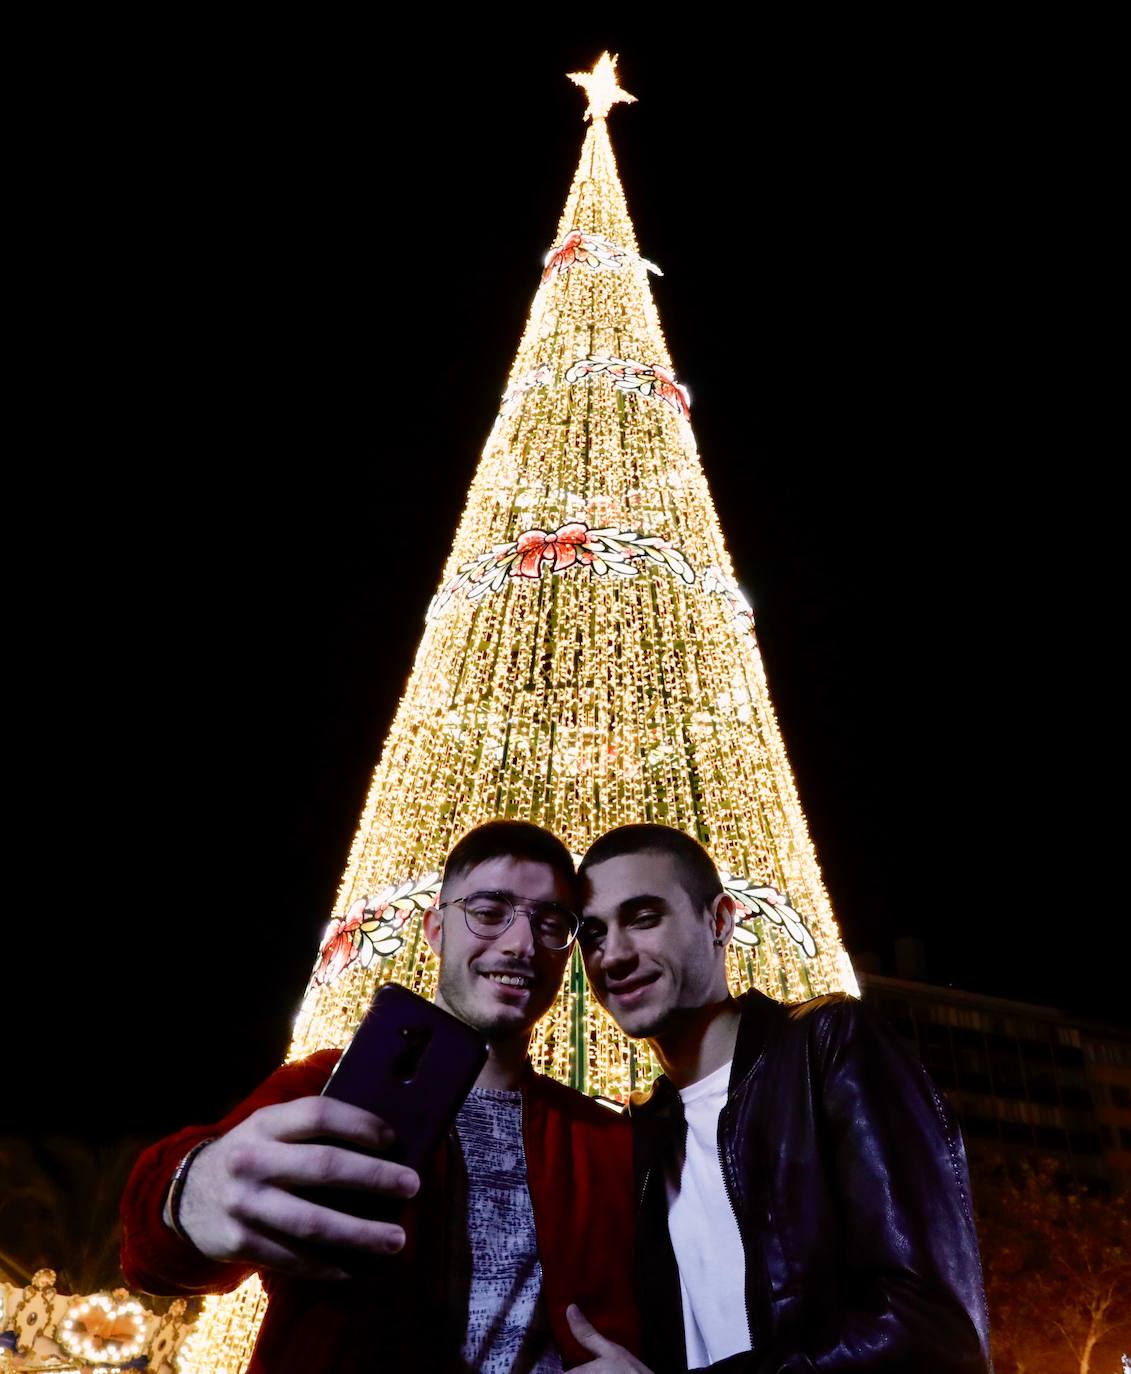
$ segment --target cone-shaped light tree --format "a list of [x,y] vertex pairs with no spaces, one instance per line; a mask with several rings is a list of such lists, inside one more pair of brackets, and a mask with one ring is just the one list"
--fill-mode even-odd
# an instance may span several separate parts
[[[769,696],[749,605],[738,588],[697,453],[686,392],[674,374],[649,285],[658,268],[640,255],[609,139],[606,117],[614,103],[634,99],[618,88],[614,61],[606,53],[591,72],[572,76],[587,94],[589,127],[555,242],[548,254],[494,426],[488,436],[402,698],[373,777],[332,915],[296,1025],[290,1057],[346,1043],[381,983],[392,979],[430,995],[437,971],[418,918],[437,892],[444,855],[463,832],[500,815],[530,820],[557,832],[577,854],[617,824],[649,820],[682,828],[707,846],[742,916],[727,959],[734,991],[752,985],[789,1001],[856,985],[826,894]],[[588,1092],[619,1098],[654,1072],[648,1050],[628,1043],[590,997],[577,953],[561,993],[531,1047],[535,1066]],[[263,1300],[257,1282],[226,1298],[210,1300],[182,1358],[183,1369],[236,1372],[246,1363]]]

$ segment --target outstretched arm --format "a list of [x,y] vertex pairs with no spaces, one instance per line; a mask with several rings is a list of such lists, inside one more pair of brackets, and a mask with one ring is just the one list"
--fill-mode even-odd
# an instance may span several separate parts
[[[393,1254],[405,1242],[402,1229],[387,1223],[360,1219],[310,1200],[305,1191],[325,1186],[399,1198],[413,1195],[420,1183],[413,1171],[364,1153],[389,1145],[390,1132],[377,1118],[350,1105],[317,1096],[337,1058],[337,1052],[325,1052],[276,1071],[262,1086],[216,1126],[191,1127],[151,1147],[138,1159],[123,1198],[123,1267],[131,1283],[144,1290],[166,1292],[221,1292],[236,1287],[256,1267],[310,1278],[330,1279],[348,1276],[341,1256]],[[189,1152],[212,1137],[191,1159],[179,1197],[177,1230],[170,1224],[169,1187],[178,1166]]]

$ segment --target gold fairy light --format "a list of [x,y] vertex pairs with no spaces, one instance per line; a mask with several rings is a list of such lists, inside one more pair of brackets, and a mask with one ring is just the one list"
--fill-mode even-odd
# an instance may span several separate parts
[[[733,989],[754,986],[790,1001],[856,985],[824,886],[768,690],[749,603],[739,590],[697,451],[686,391],[673,368],[647,278],[656,267],[640,257],[604,118],[614,102],[633,99],[617,87],[614,61],[605,54],[590,73],[572,75],[588,94],[590,123],[565,207],[427,619],[409,678],[374,773],[312,979],[295,1023],[289,1058],[347,1042],[380,984],[392,979],[430,996],[437,966],[421,934],[419,914],[432,899],[447,850],[471,827],[499,815],[531,820],[556,832],[575,853],[618,824],[649,820],[680,827],[706,844],[744,915],[727,963]],[[595,1095],[621,1100],[656,1072],[648,1047],[628,1042],[591,998],[576,953],[557,1002],[534,1036],[534,1066]],[[248,1358],[264,1303],[257,1279],[230,1295],[209,1300],[181,1359],[182,1370],[237,1372]],[[415,570],[408,566],[397,575],[407,593]],[[433,589],[420,581],[416,586],[422,609]]]

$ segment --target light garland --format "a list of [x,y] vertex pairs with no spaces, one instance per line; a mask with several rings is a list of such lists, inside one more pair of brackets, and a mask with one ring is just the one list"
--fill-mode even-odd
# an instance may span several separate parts
[[440,872],[432,872],[389,889],[377,897],[361,897],[352,905],[345,917],[331,919],[312,976],[312,984],[330,984],[356,962],[361,969],[369,968],[375,957],[389,958],[401,950],[405,942],[405,928],[413,913],[425,911],[438,897],[441,884]]
[[643,270],[662,276],[660,268],[655,264],[597,234],[586,234],[576,228],[569,231],[561,242],[546,254],[542,282],[548,282],[554,275],[580,265],[593,270],[621,270],[630,265],[639,265]]
[[425,620],[435,619],[462,588],[471,601],[501,590],[508,579],[539,580],[544,573],[563,573],[572,569],[595,576],[636,577],[649,563],[672,573],[690,586],[695,580],[695,573],[680,552],[662,539],[619,528],[591,529],[581,521],[572,521],[551,532],[538,529],[526,530],[510,543],[493,547],[460,567],[455,577],[443,586],[429,605]]
[[[375,769],[313,979],[296,1018],[289,1059],[347,1043],[379,985],[392,979],[428,997],[435,989],[437,965],[416,921],[371,900],[411,875],[436,872],[461,834],[500,815],[531,820],[557,833],[578,854],[615,825],[649,820],[681,828],[705,843],[744,913],[726,955],[730,984],[792,1001],[856,985],[823,882],[769,694],[748,602],[740,594],[696,448],[686,388],[677,382],[619,180],[605,118],[622,93],[607,54],[583,80],[592,119],[550,256],[568,247],[637,265],[638,270],[576,270],[564,257],[537,287],[498,415],[482,453],[403,696]],[[579,954],[574,952],[557,1002],[535,1031],[530,1054],[536,1069],[615,1103],[651,1080],[657,1067],[646,1044],[629,1042],[589,995]],[[254,1278],[230,1296],[209,1299],[180,1357],[184,1374],[239,1374],[250,1352],[266,1299]],[[688,573],[636,575],[594,575],[552,548],[571,525],[613,539],[653,540],[652,556],[670,550]]]
[[576,360],[565,372],[565,381],[571,384],[595,377],[603,376],[611,380],[619,391],[633,393],[646,397],[655,397],[668,405],[683,419],[689,419],[690,399],[687,389],[677,382],[670,369],[659,363],[645,363],[598,354],[592,354]]
[[[311,984],[330,985],[350,970],[367,970],[377,956],[387,959],[399,953],[412,933],[406,930],[411,919],[434,903],[440,894],[443,874],[436,872],[409,880],[378,896],[357,899],[344,919],[335,918],[329,924],[312,973]],[[771,886],[753,884],[747,879],[720,872],[721,888],[734,899],[739,913],[735,926],[735,938],[741,945],[753,947],[761,942],[753,923],[761,917],[784,929],[809,959],[816,956],[816,945],[801,916],[790,906],[788,897]],[[573,855],[574,863],[579,865],[582,855]]]

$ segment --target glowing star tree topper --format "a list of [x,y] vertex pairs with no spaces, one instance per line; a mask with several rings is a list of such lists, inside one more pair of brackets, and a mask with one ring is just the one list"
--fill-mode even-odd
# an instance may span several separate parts
[[568,73],[569,79],[584,89],[589,102],[584,115],[585,120],[606,118],[614,103],[635,103],[636,97],[621,89],[618,84],[616,70],[617,56],[604,51],[590,73]]

